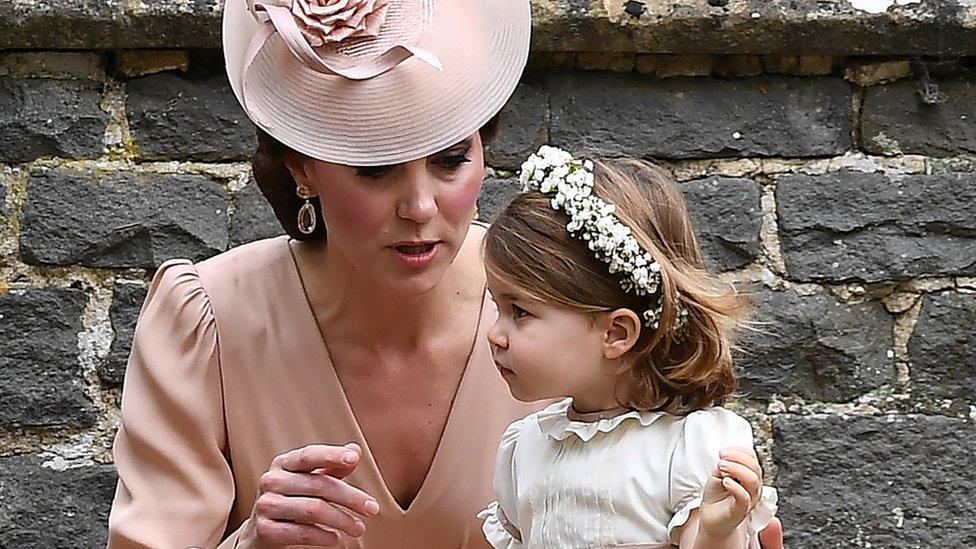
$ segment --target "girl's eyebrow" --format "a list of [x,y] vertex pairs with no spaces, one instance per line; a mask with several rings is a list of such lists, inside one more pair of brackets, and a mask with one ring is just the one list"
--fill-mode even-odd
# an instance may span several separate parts
[[525,296],[520,296],[513,293],[507,292],[500,292],[499,297],[512,302],[521,301],[525,301]]

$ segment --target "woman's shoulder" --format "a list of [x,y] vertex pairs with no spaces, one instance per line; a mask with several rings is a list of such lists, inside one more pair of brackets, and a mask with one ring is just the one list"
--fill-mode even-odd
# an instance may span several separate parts
[[289,246],[289,236],[280,236],[267,239],[254,241],[231,249],[195,264],[196,269],[200,274],[202,280],[207,284],[229,282],[247,278],[258,278],[273,277],[279,274],[283,267],[292,267],[292,262]]
[[[253,242],[232,249],[202,261],[194,263],[186,259],[172,259],[162,264],[156,272],[150,285],[151,293],[170,295],[170,299],[180,299],[179,296],[197,295],[205,299],[212,314],[230,314],[244,306],[254,306],[257,302],[266,303],[285,300],[291,291],[296,273],[290,252],[288,237],[283,236]],[[258,295],[266,299],[255,300]],[[277,295],[279,299],[267,299]],[[304,295],[298,290],[298,296]]]

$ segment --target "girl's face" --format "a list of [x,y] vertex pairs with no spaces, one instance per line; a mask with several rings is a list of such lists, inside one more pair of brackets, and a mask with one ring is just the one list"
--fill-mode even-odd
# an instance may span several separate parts
[[418,295],[433,289],[442,278],[460,249],[472,220],[484,174],[483,150],[479,134],[475,133],[459,143],[425,158],[396,165],[359,168],[305,158],[295,178],[309,186],[312,192],[320,197],[323,218],[327,229],[329,251],[343,255],[358,276],[369,278],[379,285],[412,295]]
[[612,368],[608,368],[603,352],[606,332],[591,316],[547,304],[527,296],[524,292],[506,285],[489,274],[488,287],[498,309],[498,318],[487,334],[495,363],[515,398],[522,401],[530,401],[571,396],[578,401],[595,402],[612,401],[619,376]]

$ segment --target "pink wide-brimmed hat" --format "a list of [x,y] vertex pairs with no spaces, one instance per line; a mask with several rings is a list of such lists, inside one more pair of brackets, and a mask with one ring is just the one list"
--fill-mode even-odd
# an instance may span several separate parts
[[528,56],[531,23],[529,0],[226,0],[223,18],[223,42],[227,72],[235,94],[251,121],[284,144],[310,157],[341,164],[364,166],[393,164],[421,158],[443,149],[474,133],[502,108],[517,85]]

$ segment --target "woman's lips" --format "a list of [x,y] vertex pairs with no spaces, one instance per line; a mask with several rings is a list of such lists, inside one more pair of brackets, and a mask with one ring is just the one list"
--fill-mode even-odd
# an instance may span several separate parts
[[403,242],[395,244],[391,247],[397,259],[412,268],[421,269],[429,265],[434,259],[442,246],[442,242],[438,241],[432,241],[428,242]]

